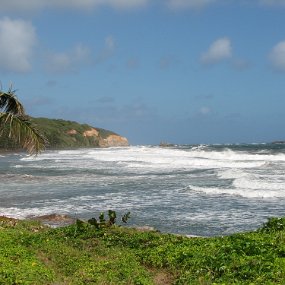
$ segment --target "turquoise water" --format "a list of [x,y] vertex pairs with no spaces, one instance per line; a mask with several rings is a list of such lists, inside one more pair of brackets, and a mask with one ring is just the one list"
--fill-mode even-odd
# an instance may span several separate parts
[[25,154],[5,155],[0,156],[0,196],[0,214],[18,218],[23,218],[54,213],[66,214],[85,219],[98,215],[101,211],[111,209],[122,213],[131,211],[130,225],[147,225],[152,226],[164,232],[204,236],[223,235],[255,229],[272,216],[285,216],[285,144],[252,144],[250,145],[188,145],[163,148],[155,146],[134,146],[123,148],[93,149],[85,149],[62,151],[48,151],[37,157],[30,157]]

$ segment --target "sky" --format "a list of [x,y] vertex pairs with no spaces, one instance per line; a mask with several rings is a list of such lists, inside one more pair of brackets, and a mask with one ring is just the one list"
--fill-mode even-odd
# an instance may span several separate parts
[[7,91],[12,84],[19,99],[24,105],[28,114],[32,116],[71,120],[110,130],[128,138],[131,145],[159,144],[161,141],[178,144],[251,143],[268,142],[285,139],[285,0],[0,0],[0,79],[2,91]]

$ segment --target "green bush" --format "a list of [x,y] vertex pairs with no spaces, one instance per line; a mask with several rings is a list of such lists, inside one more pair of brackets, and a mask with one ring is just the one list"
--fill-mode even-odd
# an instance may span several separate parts
[[[80,124],[76,122],[59,119],[37,118],[31,118],[32,123],[40,130],[43,135],[47,138],[48,142],[47,148],[56,149],[68,149],[82,147],[99,147],[99,138],[104,139],[110,135],[114,134],[116,133],[100,128],[96,128],[100,136],[98,137],[87,137],[83,136],[84,132],[94,127],[86,124]],[[19,144],[8,138],[8,135],[3,135],[3,136],[0,142],[0,149],[16,149],[20,148]],[[71,130],[76,130],[75,134],[67,133]]]
[[278,218],[272,217],[274,218],[270,218],[263,226],[260,230],[260,232],[272,233],[276,232],[283,231],[285,230],[285,218]]
[[284,284],[285,276],[285,238],[284,219],[271,219],[258,231],[222,237],[208,238],[190,238],[151,231],[141,231],[116,225],[117,214],[110,210],[106,216],[101,214],[98,218],[89,219],[89,222],[79,221],[70,226],[58,228],[49,228],[35,222],[0,219],[0,284],[165,284],[276,284]]

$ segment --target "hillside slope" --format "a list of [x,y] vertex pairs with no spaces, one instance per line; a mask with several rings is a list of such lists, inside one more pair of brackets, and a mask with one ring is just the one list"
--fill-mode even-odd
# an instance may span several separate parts
[[[76,122],[59,119],[37,118],[31,118],[32,121],[36,126],[44,135],[48,140],[49,144],[47,145],[47,149],[63,149],[83,147],[103,147],[124,146],[128,146],[128,140],[125,138],[111,131],[99,128],[95,128],[89,125],[85,124],[80,124]],[[16,149],[20,147],[5,136],[0,139],[0,148],[5,149]]]

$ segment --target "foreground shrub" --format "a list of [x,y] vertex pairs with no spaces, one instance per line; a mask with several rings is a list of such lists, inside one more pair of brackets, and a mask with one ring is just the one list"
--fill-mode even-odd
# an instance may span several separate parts
[[148,231],[143,232],[133,229],[118,226],[115,224],[117,216],[112,212],[108,212],[107,218],[99,217],[97,223],[78,221],[74,224],[66,227],[53,229],[45,227],[39,224],[21,221],[6,221],[0,224],[0,239],[1,243],[0,256],[0,284],[161,284],[165,285],[170,284],[284,284],[285,276],[285,236],[284,219],[271,219],[260,229],[254,232],[233,235],[224,237],[208,238],[191,238]]

